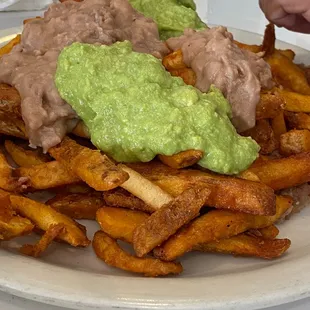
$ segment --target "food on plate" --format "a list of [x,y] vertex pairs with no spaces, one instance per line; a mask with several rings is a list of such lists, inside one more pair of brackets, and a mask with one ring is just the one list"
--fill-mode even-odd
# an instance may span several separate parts
[[167,275],[172,274],[180,274],[183,270],[181,263],[169,262],[163,262],[158,259],[154,258],[141,258],[135,257],[127,253],[118,245],[116,241],[103,232],[99,230],[94,236],[92,244],[95,252],[98,257],[104,261],[108,265],[132,272],[144,274],[145,276],[154,277]]
[[135,229],[133,237],[133,244],[135,252],[138,257],[142,257],[150,252],[156,247],[160,245],[181,228],[199,215],[200,211],[203,207],[207,197],[211,194],[210,190],[206,188],[196,189],[198,190],[190,189],[186,190],[179,196],[167,204],[162,206],[159,210],[155,212],[143,223]]
[[[198,18],[193,0],[99,0],[67,1],[63,0],[52,5],[42,17],[25,20],[23,33],[0,50],[0,241],[36,232],[42,238],[36,243],[23,245],[19,252],[36,258],[48,253],[47,249],[53,241],[64,242],[75,247],[87,247],[90,243],[83,220],[97,221],[101,230],[91,237],[96,255],[110,266],[148,276],[160,276],[182,273],[183,267],[174,260],[192,251],[221,253],[270,259],[278,258],[288,252],[291,243],[289,239],[277,239],[280,230],[274,225],[300,211],[310,191],[309,113],[309,68],[294,63],[295,51],[277,49],[274,25],[268,24],[262,44],[251,45],[236,41],[224,26],[209,28]],[[121,248],[117,241],[125,241],[135,254],[131,255]]]
[[273,216],[256,216],[242,213],[220,210],[213,210],[191,222],[189,226],[183,228],[159,247],[154,250],[155,256],[165,261],[172,261],[190,251],[198,245],[232,237],[233,236],[240,234],[250,229],[260,229],[270,226],[284,216],[292,207],[293,200],[289,197],[281,196],[277,196],[277,213]]

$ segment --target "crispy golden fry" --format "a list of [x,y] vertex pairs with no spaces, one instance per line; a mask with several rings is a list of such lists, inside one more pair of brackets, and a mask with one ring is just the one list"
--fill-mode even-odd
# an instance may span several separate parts
[[279,93],[282,97],[284,101],[284,108],[286,111],[295,112],[302,112],[309,113],[310,111],[310,96],[286,90],[278,90]]
[[221,176],[196,170],[185,169],[181,170],[173,169],[159,162],[154,161],[146,164],[142,163],[129,164],[129,166],[173,196],[176,197],[189,188],[205,187],[211,189],[211,194],[205,202],[206,206],[211,206],[222,209],[226,209],[259,215],[273,215],[275,212],[275,196],[271,188],[257,182],[251,182],[231,177]]
[[26,150],[22,147],[16,144],[9,140],[6,140],[4,146],[5,144],[5,148],[8,153],[12,158],[16,164],[22,167],[30,167],[34,165],[37,165],[45,163],[50,161],[50,160],[49,156],[45,155],[37,150]]
[[260,153],[263,154],[270,154],[278,148],[278,142],[274,135],[274,133],[268,119],[262,119],[258,120],[255,127],[250,129],[243,133],[243,135],[252,137],[260,146],[261,148]]
[[250,168],[247,170],[257,175],[261,182],[274,189],[275,190],[279,190],[297,186],[306,183],[310,181],[310,153],[304,153],[285,158],[269,160]]
[[127,271],[138,273],[151,277],[162,276],[172,274],[180,274],[183,270],[183,269],[180,263],[168,262],[163,262],[157,259],[151,258],[138,258],[131,255],[122,250],[115,240],[110,237],[103,232],[99,230],[95,235],[93,241],[93,247],[95,252],[97,256],[107,264],[114,267]]
[[195,220],[188,226],[183,228],[177,233],[171,237],[161,246],[155,249],[154,252],[155,256],[165,261],[172,261],[199,245],[233,237],[250,229],[259,229],[270,226],[284,216],[292,207],[292,201],[291,197],[277,196],[277,211],[275,216],[255,216],[243,213],[220,210],[211,211]]
[[38,190],[49,189],[60,186],[62,186],[79,182],[80,178],[71,172],[67,170],[67,168],[57,161],[53,161],[46,163],[29,167],[23,167],[16,169],[15,174],[23,178],[27,178],[29,182],[31,187]]
[[100,226],[102,230],[110,236],[115,239],[119,239],[129,243],[133,243],[133,233],[136,227],[137,227],[148,219],[149,215],[143,212],[130,210],[126,209],[118,208],[105,207],[98,210],[97,213],[96,219]]
[[282,97],[278,92],[273,92],[275,93],[263,93],[262,92],[260,101],[256,109],[256,120],[267,119],[272,119],[278,115],[282,110],[284,106],[284,101]]
[[154,213],[144,222],[135,229],[133,237],[133,245],[137,256],[142,257],[147,254],[156,247],[160,245],[179,230],[182,227],[198,216],[200,211],[211,192],[208,188],[203,188],[201,189],[189,189]]
[[274,133],[274,136],[277,141],[281,141],[280,140],[281,135],[286,133],[287,131],[286,124],[284,116],[284,112],[282,111],[271,121],[272,123],[272,129]]
[[271,240],[275,239],[279,234],[279,230],[275,225],[271,225],[271,226],[260,229],[252,229],[247,232],[245,232],[249,235]]
[[105,192],[104,193],[103,197],[105,202],[108,206],[115,207],[120,207],[128,209],[137,210],[142,211],[148,213],[152,213],[156,211],[156,209],[148,205],[140,199],[136,197],[122,188],[118,188],[113,190]]
[[28,22],[29,23],[33,21],[40,20],[43,18],[39,16],[35,16],[37,17],[26,19],[24,20],[23,23],[25,26]]
[[274,24],[270,24],[272,23],[268,24],[265,31],[264,38],[262,46],[262,50],[265,54],[263,55],[266,57],[273,54],[275,51],[275,45],[276,41],[275,28]]
[[104,206],[104,202],[101,193],[97,192],[91,192],[93,193],[81,194],[59,194],[54,197],[47,202],[48,206],[49,205],[58,212],[64,214],[73,219],[83,219],[96,220],[96,213],[98,209]]
[[63,224],[65,227],[65,231],[59,235],[60,239],[76,247],[79,246],[84,247],[89,245],[90,243],[86,235],[79,227],[76,222],[71,219],[63,214],[59,213],[49,206],[32,200],[21,196],[14,195],[10,195],[10,198],[13,209],[24,216],[28,218],[41,230],[46,231],[52,226],[50,225]]
[[10,239],[28,234],[32,232],[34,225],[27,219],[16,215],[11,206],[10,201],[10,196],[7,192],[0,190],[0,241],[10,240]]
[[192,166],[201,160],[203,156],[203,152],[201,151],[193,150],[189,150],[187,151],[181,152],[175,155],[169,156],[163,155],[159,155],[159,159],[165,164],[172,168],[176,169],[180,169]]
[[4,46],[0,48],[0,57],[1,57],[6,54],[10,53],[13,48],[20,43],[21,39],[21,35],[19,33],[17,36]]
[[249,256],[261,258],[266,259],[273,259],[282,256],[289,248],[292,242],[288,239],[278,239],[270,240],[258,237],[255,237],[244,234],[240,234],[240,235],[226,239],[221,240],[214,242],[198,245],[195,249],[196,251],[205,252],[212,252],[226,254],[231,254],[237,256]]
[[183,79],[184,83],[188,85],[195,86],[196,82],[196,75],[194,71],[190,68],[184,68],[180,69],[176,69],[172,70],[169,71],[172,76],[179,77]]
[[174,198],[158,186],[153,183],[145,178],[137,172],[126,166],[119,163],[118,167],[124,171],[130,176],[128,180],[120,186],[146,203],[148,205],[155,209],[158,209],[169,202]]
[[84,124],[81,120],[73,130],[72,133],[77,136],[84,138],[90,138],[90,135],[88,129],[85,124]]
[[106,155],[102,155],[99,151],[90,149],[78,144],[73,140],[66,136],[59,145],[50,149],[49,152],[54,158],[78,176],[90,186],[98,191],[103,191],[110,190],[119,186],[125,182],[128,178],[128,174],[115,166]]
[[42,255],[42,253],[46,251],[49,245],[59,236],[65,232],[65,225],[63,224],[58,224],[54,225],[51,225],[41,238],[35,245],[27,244],[23,245],[21,249],[20,250],[21,253],[25,255],[34,257],[36,258]]
[[171,70],[184,69],[187,67],[183,60],[183,57],[182,50],[180,49],[176,51],[172,53],[171,53],[163,58],[163,64],[165,68],[169,71]]
[[306,95],[310,95],[310,88],[304,71],[295,64],[288,58],[284,55],[278,51],[276,51],[271,55],[265,58],[271,67],[272,72],[274,77],[279,79],[284,84],[283,86],[294,91],[295,92]]
[[290,49],[285,49],[287,50],[278,50],[281,54],[285,56],[292,61],[294,60],[296,55],[294,51]]
[[235,40],[234,42],[239,48],[250,51],[254,53],[257,53],[262,52],[262,46],[260,45],[251,45],[239,42]]
[[292,130],[282,135],[281,134],[280,143],[280,151],[282,155],[288,156],[301,153],[308,152],[310,151],[310,131],[308,130]]
[[308,114],[304,113],[295,113],[286,111],[285,114],[285,120],[287,121],[289,128],[294,129],[306,129],[310,130],[310,117]]

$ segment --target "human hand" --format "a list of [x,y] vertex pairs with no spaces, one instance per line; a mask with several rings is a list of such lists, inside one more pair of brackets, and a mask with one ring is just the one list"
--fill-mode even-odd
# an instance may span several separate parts
[[306,33],[310,33],[310,0],[260,0],[259,2],[262,10],[265,14],[267,19],[271,22],[280,27],[284,27],[292,31]]

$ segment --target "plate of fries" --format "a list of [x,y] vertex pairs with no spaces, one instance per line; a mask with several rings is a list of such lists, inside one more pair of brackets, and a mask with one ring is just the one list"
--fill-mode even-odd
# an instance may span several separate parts
[[[261,100],[256,111],[256,126],[244,134],[252,137],[261,147],[260,157],[249,169],[234,177],[218,175],[202,169],[196,165],[203,155],[198,151],[188,151],[172,156],[161,156],[149,163],[122,164],[114,162],[94,148],[82,123],[58,145],[45,154],[39,149],[30,149],[27,144],[27,136],[20,111],[20,96],[15,88],[2,84],[0,88],[0,290],[41,302],[77,309],[111,309],[116,307],[142,309],[258,309],[297,300],[310,296],[310,210],[309,205],[310,183],[310,87],[309,52],[288,44],[276,42],[274,25],[267,25],[265,37],[231,28],[239,48],[264,53],[265,60],[269,63],[277,86],[270,91],[261,93]],[[163,64],[172,75],[181,77],[188,84],[195,85],[195,74],[183,62],[181,53],[175,52],[164,58]],[[15,29],[4,31],[7,38],[1,40],[0,57],[8,52],[21,40]]]

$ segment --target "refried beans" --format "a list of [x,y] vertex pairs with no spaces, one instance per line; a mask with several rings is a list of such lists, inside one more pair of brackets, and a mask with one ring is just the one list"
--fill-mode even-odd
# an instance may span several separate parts
[[16,87],[22,97],[21,109],[31,147],[41,146],[46,151],[60,142],[66,133],[73,129],[77,122],[78,117],[71,107],[64,101],[60,97],[54,83],[54,79],[59,53],[65,47],[75,42],[110,45],[118,41],[128,40],[132,42],[133,48],[136,52],[148,53],[161,58],[169,52],[165,44],[160,41],[157,25],[153,21],[134,10],[127,0],[86,0],[82,2],[69,1],[51,5],[43,19],[39,19],[26,24],[21,39],[21,44],[15,47],[10,54],[3,56],[0,60],[0,83],[6,83]]
[[174,38],[167,39],[167,46],[174,51],[181,49],[183,54],[185,64],[189,67],[193,69],[197,77],[196,87],[203,92],[207,92],[212,84],[221,90],[232,106],[232,111],[233,115],[232,122],[239,132],[244,131],[255,126],[255,119],[256,107],[260,100],[260,92],[262,87],[268,89],[273,87],[271,68],[262,58],[262,54],[257,54],[241,49],[234,44],[232,34],[224,27],[221,26],[201,31],[197,31],[190,29],[185,30],[184,35]]

